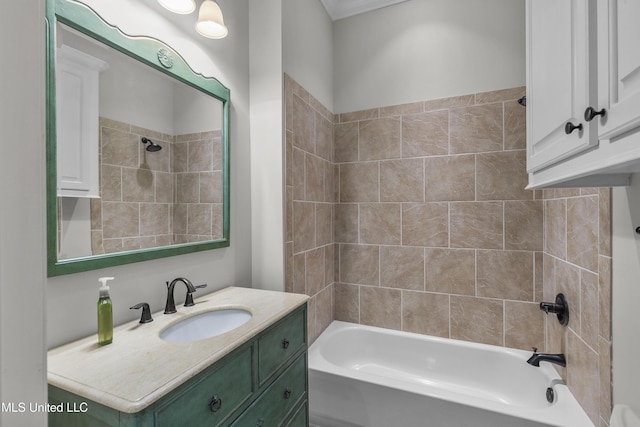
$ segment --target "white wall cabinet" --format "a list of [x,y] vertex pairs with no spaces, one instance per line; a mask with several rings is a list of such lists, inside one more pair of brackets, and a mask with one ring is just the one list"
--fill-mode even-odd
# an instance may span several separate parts
[[107,63],[64,45],[56,51],[56,133],[57,177],[58,197],[99,197],[99,73],[107,68]]
[[619,0],[527,0],[527,168],[529,175],[529,188],[628,185],[631,173],[640,171],[640,48],[640,26],[640,2]]

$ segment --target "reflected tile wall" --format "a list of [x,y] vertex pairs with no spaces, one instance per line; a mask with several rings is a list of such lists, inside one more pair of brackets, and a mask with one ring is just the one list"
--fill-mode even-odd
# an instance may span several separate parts
[[[285,74],[286,152],[286,208],[287,290],[311,295],[309,329],[310,343],[327,327],[330,318],[394,329],[528,350],[535,346],[542,351],[566,353],[569,365],[561,374],[596,425],[606,425],[611,409],[610,364],[610,194],[609,189],[527,190],[525,109],[516,102],[525,92],[523,87],[333,115],[313,109],[319,104],[305,89]],[[573,311],[569,328],[561,328],[557,321],[539,310],[542,299],[552,301],[560,290],[568,296]],[[323,125],[333,119],[333,157],[317,152],[318,117]],[[319,271],[321,248],[334,256],[325,255],[324,289],[312,271]],[[331,242],[318,240],[319,228],[334,230]],[[318,205],[333,212],[332,221],[318,217]]]
[[[94,254],[99,254],[163,246],[179,243],[208,240],[222,236],[222,143],[220,131],[215,131],[173,136],[110,119],[100,118],[100,161],[101,165],[100,188],[101,198],[91,200],[92,248]],[[157,152],[147,152],[140,139],[143,135],[160,144],[164,148]]]

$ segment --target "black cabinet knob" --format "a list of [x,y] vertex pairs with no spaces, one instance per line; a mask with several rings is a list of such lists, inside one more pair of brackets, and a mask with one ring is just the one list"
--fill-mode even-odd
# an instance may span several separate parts
[[283,395],[285,399],[289,399],[290,398],[292,394],[292,390],[288,387],[286,389],[285,387],[284,393]]
[[222,400],[219,396],[215,395],[213,395],[209,403],[209,407],[211,411],[215,413],[216,412],[221,408]]
[[285,338],[282,341],[282,348],[284,349],[288,349],[288,348],[290,344],[289,340]]
[[585,121],[589,122],[595,118],[596,116],[600,116],[604,118],[606,114],[606,111],[603,107],[600,111],[596,111],[593,107],[588,107],[585,111],[584,115]]
[[581,123],[577,125],[572,124],[574,123],[568,122],[565,125],[565,132],[568,136],[570,134],[575,130],[582,130],[583,126]]

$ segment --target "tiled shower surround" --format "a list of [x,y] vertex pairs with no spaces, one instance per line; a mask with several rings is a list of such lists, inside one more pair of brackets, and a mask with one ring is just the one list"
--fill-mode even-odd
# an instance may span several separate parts
[[[535,346],[541,351],[566,353],[569,363],[562,375],[597,427],[609,419],[611,400],[610,373],[610,193],[608,189],[526,190],[525,109],[515,101],[525,93],[524,87],[334,115],[291,78],[285,75],[286,181],[286,290],[310,294],[309,335],[312,342],[333,319],[425,334],[529,350]],[[547,316],[539,310],[539,301],[554,301],[557,291],[567,295],[571,309],[570,327],[562,328],[553,315]]]
[[[214,131],[172,136],[110,119],[100,118],[100,162],[101,166],[100,187],[101,199],[92,199],[91,208],[92,238],[92,250],[94,254],[106,253],[220,238],[222,234],[222,153],[221,131]],[[156,152],[148,152],[140,141],[142,135],[161,145],[163,149]]]

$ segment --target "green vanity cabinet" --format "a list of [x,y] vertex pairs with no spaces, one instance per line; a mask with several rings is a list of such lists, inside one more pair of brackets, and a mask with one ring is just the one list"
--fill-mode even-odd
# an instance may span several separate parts
[[[53,412],[49,413],[49,427],[76,427],[192,427],[205,426],[264,427],[279,426],[302,427],[308,425],[308,384],[307,361],[306,305],[304,304],[237,348],[144,410],[134,414],[124,413],[53,386],[49,385],[49,401],[51,405],[61,405],[65,408],[79,408],[88,410]],[[149,375],[153,375],[154,368],[150,368]]]

